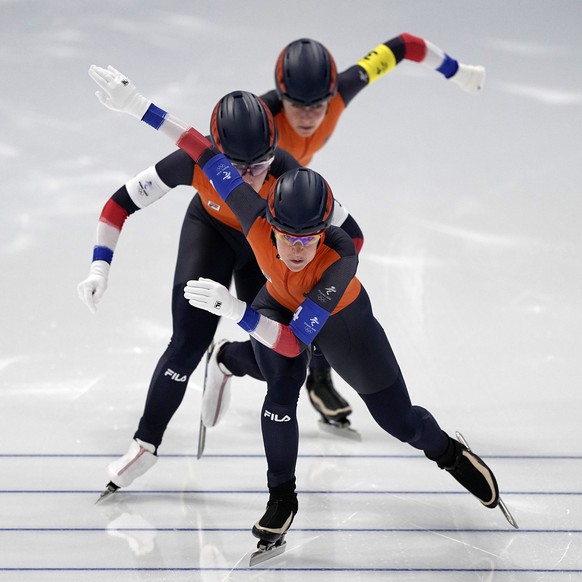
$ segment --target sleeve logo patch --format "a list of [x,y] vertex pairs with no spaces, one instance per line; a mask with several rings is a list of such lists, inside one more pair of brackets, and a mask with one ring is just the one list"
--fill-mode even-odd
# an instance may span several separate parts
[[303,328],[305,333],[308,335],[312,335],[317,333],[320,326],[320,322],[318,318],[318,317],[315,316],[311,318],[310,317],[309,321],[304,322]]
[[232,174],[229,167],[228,168],[227,164],[221,163],[216,168],[216,175],[223,181],[231,180],[232,178]]
[[153,186],[153,182],[150,180],[146,181],[139,181],[138,184],[138,194],[147,198],[149,195],[148,190],[151,190]]
[[317,298],[320,303],[324,303],[329,301],[332,299],[330,295],[337,292],[335,286],[330,286],[332,287],[328,287],[323,290],[318,290]]

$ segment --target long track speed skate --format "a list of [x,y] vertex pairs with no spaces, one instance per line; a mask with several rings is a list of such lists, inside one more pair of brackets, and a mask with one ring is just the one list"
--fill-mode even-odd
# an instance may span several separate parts
[[264,515],[255,523],[252,529],[252,535],[259,539],[256,551],[250,556],[250,567],[282,554],[286,547],[285,536],[291,525],[298,510],[298,504],[295,489],[295,477],[293,479],[279,486],[270,488],[270,495]]
[[[503,501],[499,496],[498,502],[498,506],[506,519],[510,525],[516,529],[520,529],[516,521]],[[456,437],[459,442],[467,448],[469,452],[472,452],[471,448],[466,440],[461,433],[457,431],[456,433]]]
[[224,339],[210,345],[207,351],[201,407],[197,458],[200,459],[203,455],[205,444],[207,428],[212,427],[219,423],[227,410],[230,402],[231,393],[230,386],[232,375],[223,365],[218,363],[218,355],[224,345],[229,343]]
[[110,480],[106,487],[95,503],[99,503],[112,496],[121,488],[131,485],[135,479],[141,476],[154,466],[158,459],[155,446],[139,439],[133,439],[127,453],[118,459],[109,464],[108,469]]
[[334,386],[329,368],[315,368],[309,370],[305,385],[307,389],[310,401],[315,410],[321,415],[318,424],[320,429],[326,433],[354,440],[361,441],[361,434],[350,426],[351,424],[347,417],[352,413],[352,409],[348,402],[341,396]]

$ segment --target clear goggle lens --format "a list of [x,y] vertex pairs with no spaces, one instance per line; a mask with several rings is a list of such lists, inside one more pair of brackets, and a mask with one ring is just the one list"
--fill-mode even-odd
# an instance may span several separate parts
[[272,157],[263,161],[250,164],[246,164],[244,163],[231,161],[232,166],[239,172],[242,177],[244,174],[249,173],[254,177],[261,175],[267,172],[275,157]]

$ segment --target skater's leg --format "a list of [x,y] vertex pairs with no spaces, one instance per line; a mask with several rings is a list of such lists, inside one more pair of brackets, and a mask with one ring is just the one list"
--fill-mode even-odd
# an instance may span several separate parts
[[228,287],[231,281],[236,258],[230,242],[200,206],[199,198],[195,197],[188,208],[182,228],[174,277],[172,300],[172,312],[173,332],[169,345],[157,365],[151,380],[143,414],[135,437],[158,447],[169,422],[182,402],[189,379],[213,339],[218,323],[218,318],[210,313],[191,307],[182,295],[187,280],[203,277],[210,278]]
[[184,284],[177,284],[173,291],[173,312],[174,331],[168,346],[158,363],[152,376],[143,413],[134,437],[152,444],[157,448],[161,443],[165,431],[171,419],[179,407],[184,397],[189,379],[211,342],[218,323],[218,317],[201,310],[193,309],[183,297]]
[[318,341],[333,367],[345,380],[359,392],[375,420],[386,432],[420,450],[441,467],[447,469],[455,479],[476,496],[488,507],[496,507],[499,495],[493,472],[480,459],[442,431],[432,414],[424,408],[412,405],[403,377],[384,331],[374,317],[366,294],[363,290],[357,300],[338,314],[331,317],[318,337]]
[[252,339],[256,359],[267,381],[267,392],[261,412],[261,425],[264,445],[268,466],[267,479],[269,487],[276,487],[294,478],[299,436],[296,410],[300,389],[305,379],[307,365],[309,356],[307,352],[295,358],[287,358],[276,353]]
[[217,354],[217,362],[225,367],[233,376],[237,377],[250,376],[261,381],[265,380],[256,361],[251,341],[249,340],[242,342],[226,342]]
[[269,499],[265,513],[253,526],[252,533],[263,542],[273,543],[281,539],[289,528],[298,510],[298,504],[295,489],[295,470],[297,461],[299,436],[296,409],[300,390],[305,378],[309,355],[308,351],[295,358],[283,357],[252,339],[257,362],[267,382],[267,392],[261,412],[261,426],[267,463],[267,482],[269,490]]
[[[110,464],[109,471],[114,487],[126,486],[149,469],[156,460],[157,448],[161,444],[164,433],[172,417],[182,402],[189,379],[212,340],[219,319],[215,316],[191,307],[183,297],[184,284],[190,279],[202,276],[214,279],[228,286],[230,282],[235,262],[235,255],[230,244],[214,226],[213,222],[201,207],[197,195],[188,207],[182,227],[172,293],[172,313],[173,333],[169,344],[154,370],[148,392],[143,413],[133,440],[126,455]],[[131,470],[125,469],[126,464],[130,466]]]
[[372,394],[360,394],[372,416],[379,426],[397,439],[423,451],[429,457],[437,457],[446,452],[450,438],[441,429],[432,415],[424,408],[412,405],[403,377],[400,373],[397,378],[390,386]]

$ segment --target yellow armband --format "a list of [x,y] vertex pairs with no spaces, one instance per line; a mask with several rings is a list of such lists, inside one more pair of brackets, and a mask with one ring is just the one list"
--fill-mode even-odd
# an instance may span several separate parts
[[397,64],[395,56],[391,50],[384,44],[380,44],[359,61],[358,65],[362,67],[367,73],[369,78],[369,84],[373,83],[377,79],[392,70]]

